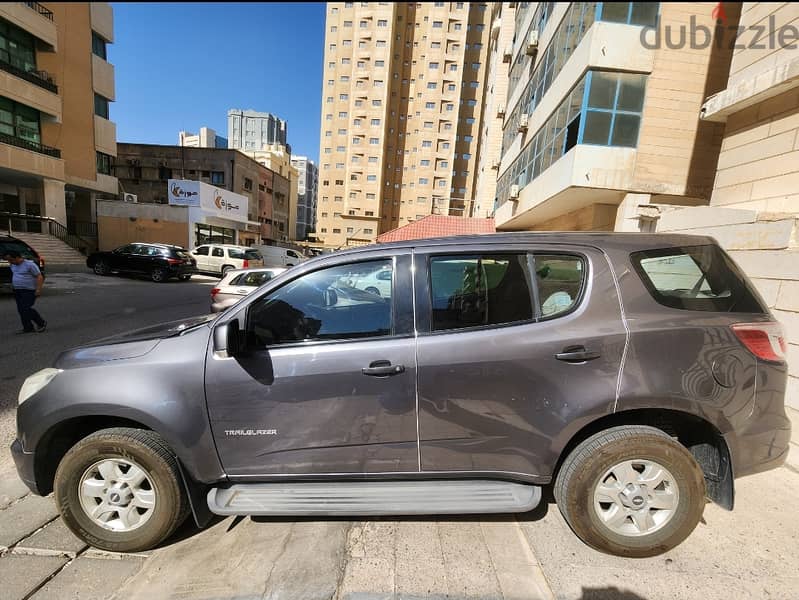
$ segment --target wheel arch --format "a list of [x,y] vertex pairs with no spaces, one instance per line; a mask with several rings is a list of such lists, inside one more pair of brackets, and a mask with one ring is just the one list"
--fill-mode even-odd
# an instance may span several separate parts
[[646,425],[660,429],[674,438],[690,451],[702,469],[706,483],[708,497],[723,508],[732,511],[734,504],[734,482],[730,449],[718,428],[708,420],[694,414],[678,410],[651,408],[641,408],[618,412],[600,417],[586,424],[570,437],[560,452],[553,474],[554,481],[564,461],[577,445],[589,437],[608,428],[624,425]]

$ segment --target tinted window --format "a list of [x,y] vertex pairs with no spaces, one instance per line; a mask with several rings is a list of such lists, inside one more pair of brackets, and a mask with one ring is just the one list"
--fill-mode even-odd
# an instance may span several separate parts
[[254,303],[249,312],[248,333],[257,347],[301,341],[364,338],[389,335],[392,330],[392,305],[390,300],[353,287],[351,282],[385,268],[391,268],[391,260],[365,262],[333,267],[310,273],[292,281]]
[[550,255],[536,255],[534,261],[540,313],[542,318],[549,318],[569,311],[578,302],[584,279],[584,267],[582,259],[572,256]]
[[246,273],[238,278],[236,285],[250,286],[257,287],[274,277],[274,274],[270,272],[253,272],[251,273]]
[[198,255],[207,256],[209,252],[209,248],[207,246],[203,246],[196,249],[195,252]]
[[137,246],[133,244],[128,244],[117,249],[116,252],[127,254],[134,253],[136,250]]
[[35,259],[36,256],[30,247],[23,243],[12,241],[0,242],[0,258],[5,255],[6,252],[13,251],[18,251],[25,259]]
[[224,250],[221,248],[214,247],[212,250],[212,254],[210,254],[214,257],[224,257]]
[[631,254],[632,262],[653,298],[662,305],[677,309],[702,311],[766,313],[756,293],[737,267],[719,247],[714,245],[697,246],[658,249],[639,252]]
[[446,256],[431,258],[430,269],[432,300],[432,331],[487,325],[493,325],[532,320],[533,313],[526,255]]
[[233,248],[228,248],[228,256],[231,258],[245,260],[243,259],[252,260],[261,260],[262,256],[257,250],[251,249],[245,250]]

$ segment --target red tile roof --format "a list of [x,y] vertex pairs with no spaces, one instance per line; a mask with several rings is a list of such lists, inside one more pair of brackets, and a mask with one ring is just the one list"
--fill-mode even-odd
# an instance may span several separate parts
[[493,218],[472,218],[438,215],[429,215],[421,219],[382,234],[377,237],[377,243],[453,236],[471,234],[492,233],[496,231]]

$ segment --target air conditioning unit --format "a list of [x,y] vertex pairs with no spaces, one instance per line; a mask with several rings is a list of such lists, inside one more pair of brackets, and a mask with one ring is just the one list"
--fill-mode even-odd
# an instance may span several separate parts
[[518,128],[519,133],[523,133],[528,130],[529,120],[529,116],[526,112],[520,116]]
[[510,63],[512,59],[512,47],[508,46],[503,49],[503,54],[502,59],[503,63]]
[[497,106],[497,117],[500,118],[504,118],[506,113],[505,105],[501,104]]
[[500,162],[498,161],[493,161],[490,166],[491,169],[494,170],[498,170],[500,166]]
[[519,185],[511,185],[510,187],[509,200],[513,200],[514,201],[518,200],[520,188]]
[[536,52],[538,47],[539,35],[538,30],[532,30],[529,34],[526,45],[525,50],[527,55],[532,55]]
[[138,202],[137,197],[137,195],[129,193],[124,193],[123,196],[123,201],[125,202],[136,203]]

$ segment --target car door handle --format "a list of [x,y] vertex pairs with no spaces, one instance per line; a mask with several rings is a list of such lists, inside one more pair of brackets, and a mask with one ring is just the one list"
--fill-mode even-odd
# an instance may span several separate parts
[[405,371],[404,365],[392,365],[388,360],[381,360],[377,361],[373,361],[368,368],[362,368],[362,374],[369,376],[386,377],[399,374]]
[[571,347],[565,348],[563,352],[555,354],[555,358],[567,362],[583,362],[596,359],[600,357],[600,353],[595,351],[586,350],[586,348],[582,346],[577,346],[575,347]]

